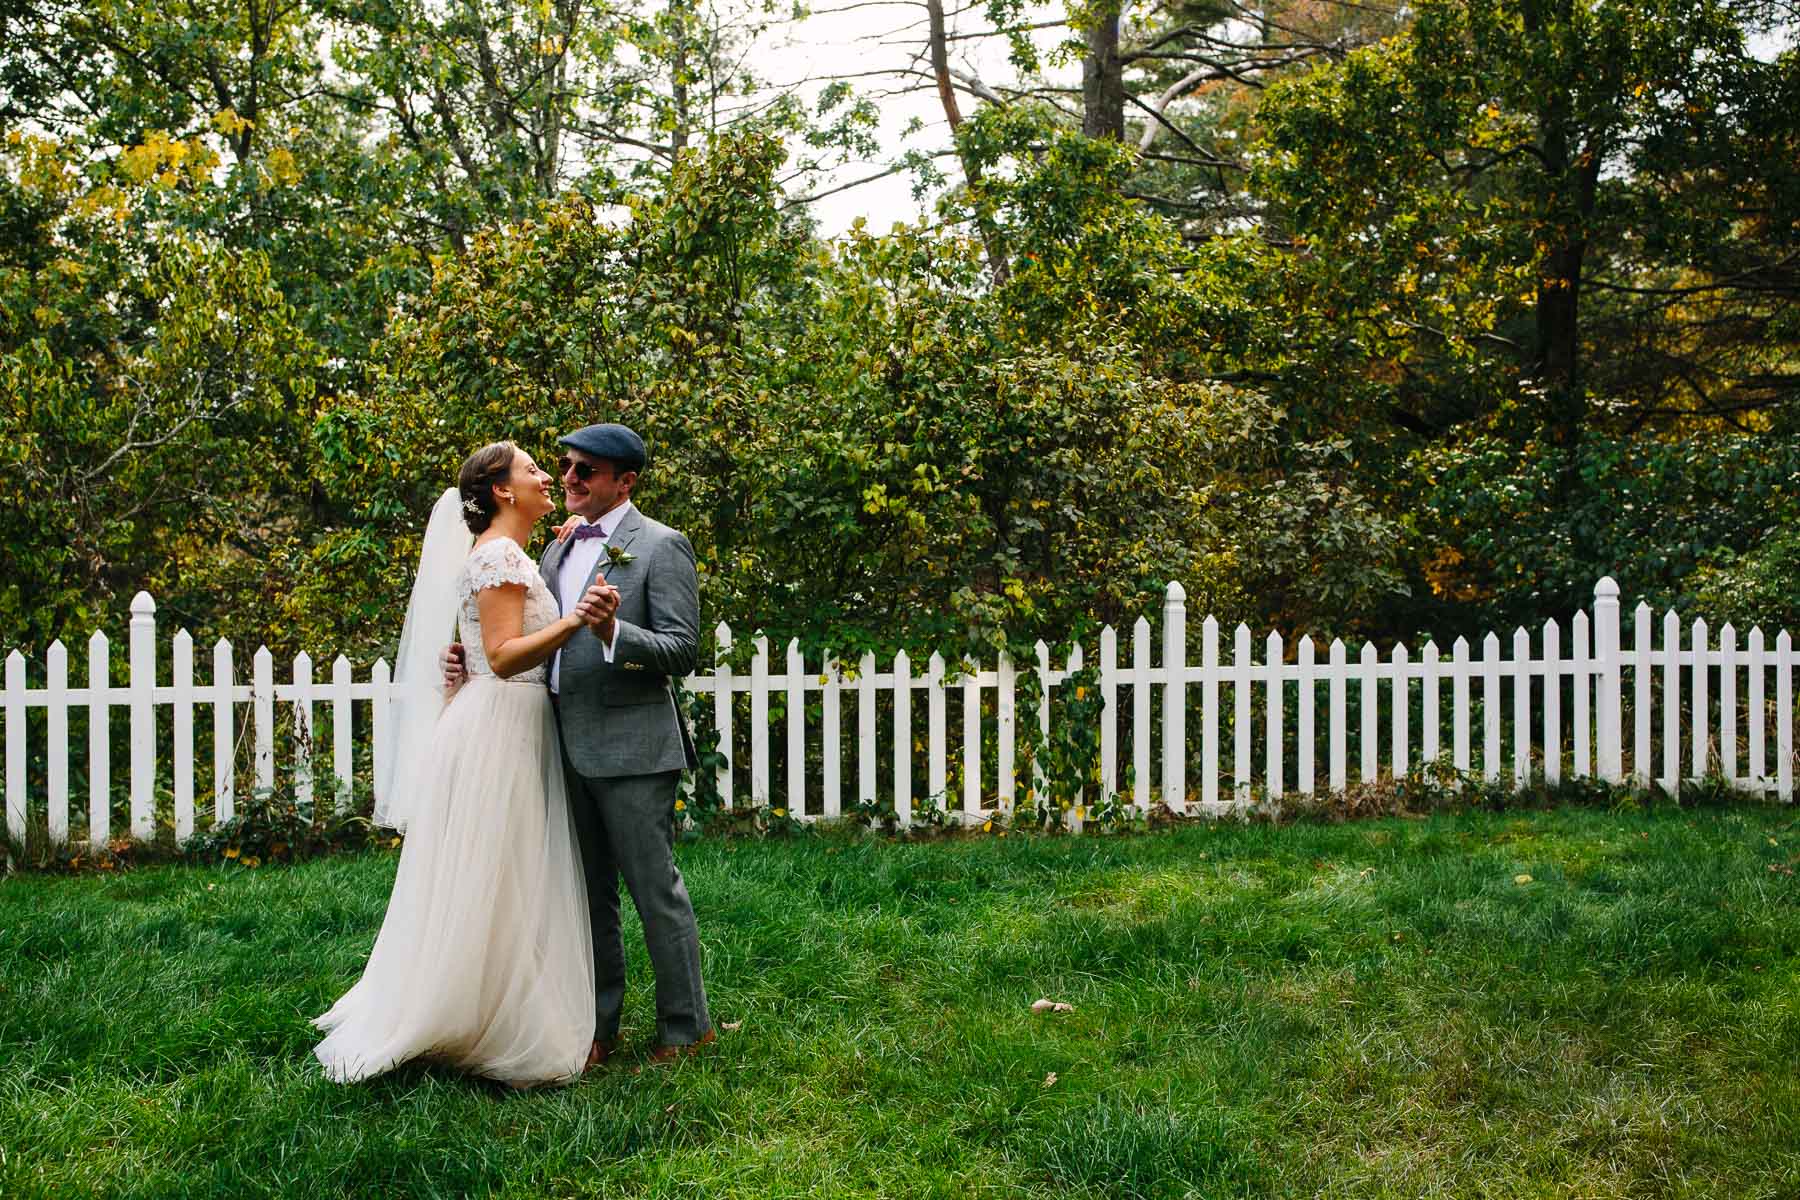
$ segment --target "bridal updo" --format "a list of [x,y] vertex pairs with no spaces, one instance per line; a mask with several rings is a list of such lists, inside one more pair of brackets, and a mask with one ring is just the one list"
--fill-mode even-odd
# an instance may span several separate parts
[[515,444],[509,441],[499,441],[482,447],[470,455],[463,463],[457,476],[465,523],[472,533],[479,534],[487,529],[499,507],[499,502],[494,493],[494,486],[508,480],[518,451]]

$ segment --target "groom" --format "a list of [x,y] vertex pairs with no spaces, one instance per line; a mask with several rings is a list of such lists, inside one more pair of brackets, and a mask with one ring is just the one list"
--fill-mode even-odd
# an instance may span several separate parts
[[549,546],[540,564],[544,580],[565,614],[576,613],[589,624],[552,659],[549,681],[558,716],[565,768],[586,882],[595,960],[597,1012],[589,1067],[605,1062],[617,1043],[626,980],[618,888],[622,876],[640,918],[655,980],[658,1043],[649,1061],[667,1062],[715,1040],[701,977],[699,943],[693,907],[673,857],[673,821],[680,771],[697,766],[694,746],[675,699],[674,682],[692,672],[697,661],[698,605],[695,554],[685,536],[640,514],[630,498],[648,457],[641,437],[623,425],[597,423],[560,438],[567,453],[558,461],[568,512],[586,522]]

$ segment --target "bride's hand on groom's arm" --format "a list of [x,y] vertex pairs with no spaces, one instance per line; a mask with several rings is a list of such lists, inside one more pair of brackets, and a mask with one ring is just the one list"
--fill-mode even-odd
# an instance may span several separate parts
[[464,649],[461,643],[453,642],[447,646],[440,657],[446,699],[453,695],[468,680],[464,661]]

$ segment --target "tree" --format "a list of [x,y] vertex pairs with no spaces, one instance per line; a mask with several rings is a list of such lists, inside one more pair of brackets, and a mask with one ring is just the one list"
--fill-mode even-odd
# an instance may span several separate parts
[[294,453],[317,356],[259,254],[235,251],[142,216],[158,192],[201,187],[211,168],[202,145],[155,142],[130,162],[143,175],[135,184],[89,186],[57,142],[14,132],[0,151],[0,223],[12,236],[0,266],[0,440],[12,486],[0,511],[0,534],[15,564],[0,589],[0,615],[27,646],[41,649],[51,637],[79,632],[114,605],[119,592],[154,585],[178,602],[188,594],[188,568],[210,569],[223,559],[254,558],[289,496],[305,485],[305,458]]
[[[1318,263],[1367,265],[1366,286],[1352,286],[1345,299],[1390,334],[1451,346],[1501,363],[1529,384],[1536,416],[1560,447],[1579,441],[1590,417],[1590,385],[1602,385],[1607,414],[1638,422],[1658,414],[1742,412],[1742,382],[1780,383],[1784,348],[1758,356],[1735,337],[1717,342],[1710,331],[1778,328],[1795,299],[1792,155],[1800,127],[1793,104],[1796,57],[1763,64],[1746,53],[1758,6],[1517,0],[1423,4],[1411,35],[1281,89],[1264,110],[1268,150],[1259,184]],[[1652,374],[1634,368],[1650,345],[1660,366]],[[1747,324],[1721,321],[1720,306],[1738,310]],[[1583,313],[1592,311],[1596,336],[1584,336]],[[1402,297],[1390,297],[1389,280],[1402,281]],[[1687,402],[1670,403],[1677,387],[1689,391]]]

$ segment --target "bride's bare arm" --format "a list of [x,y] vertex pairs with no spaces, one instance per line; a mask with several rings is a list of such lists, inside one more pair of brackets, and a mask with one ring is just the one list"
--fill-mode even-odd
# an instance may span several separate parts
[[576,616],[566,616],[529,635],[522,633],[526,590],[523,584],[506,584],[482,589],[476,596],[486,657],[495,674],[503,678],[510,678],[546,662],[584,623]]

